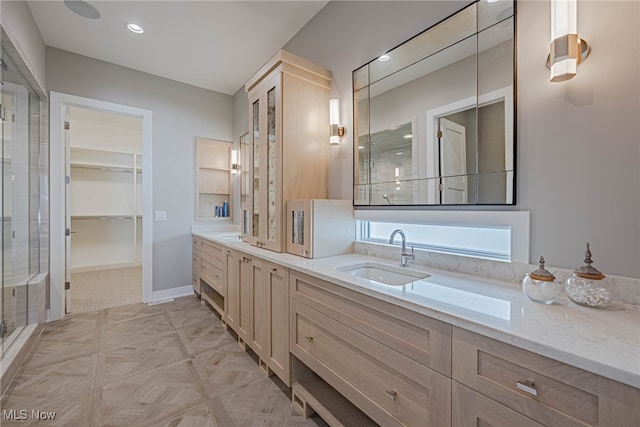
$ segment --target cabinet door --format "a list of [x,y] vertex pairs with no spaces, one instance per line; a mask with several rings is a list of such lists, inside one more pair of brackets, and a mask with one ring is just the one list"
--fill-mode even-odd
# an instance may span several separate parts
[[246,343],[250,343],[253,338],[253,273],[252,260],[243,255],[239,262],[240,266],[239,270],[240,276],[238,281],[239,285],[239,292],[237,328],[236,330],[238,337]]
[[267,345],[268,364],[271,370],[287,385],[291,385],[291,368],[289,345],[289,270],[271,263],[268,267],[268,279],[269,297],[268,301],[269,317],[269,338]]
[[282,208],[282,122],[281,99],[281,74],[277,73],[262,83],[260,87],[249,97],[251,134],[250,145],[251,176],[249,197],[244,210],[242,229],[246,241],[256,246],[280,252],[282,251]]
[[253,333],[252,340],[249,341],[249,345],[258,356],[262,363],[266,358],[266,348],[268,340],[268,302],[269,298],[268,289],[268,284],[269,270],[267,265],[264,261],[257,259],[252,259],[252,266],[253,292]]
[[252,197],[251,188],[251,179],[252,175],[251,171],[252,165],[251,157],[252,153],[251,133],[248,133],[240,138],[240,187],[241,209],[241,215],[240,219],[242,240],[246,242],[250,242],[251,231],[250,223],[251,201]]
[[233,251],[227,250],[227,297],[225,302],[227,306],[226,309],[226,319],[227,325],[237,332],[239,312],[240,293],[240,274],[243,257],[238,253]]
[[262,247],[279,252],[282,252],[282,237],[283,233],[282,212],[282,137],[281,74],[277,73],[265,83],[266,122],[264,144],[261,148],[263,156],[262,160],[261,179],[265,189],[261,193],[262,216],[261,235]]
[[264,144],[265,111],[266,106],[266,102],[260,91],[249,98],[250,112],[249,111],[251,129],[250,136],[250,145],[248,149],[248,155],[250,162],[249,166],[250,170],[249,193],[248,199],[243,210],[243,218],[242,231],[244,240],[255,246],[261,246],[261,199],[260,194],[262,177],[261,173],[262,157],[260,153]]

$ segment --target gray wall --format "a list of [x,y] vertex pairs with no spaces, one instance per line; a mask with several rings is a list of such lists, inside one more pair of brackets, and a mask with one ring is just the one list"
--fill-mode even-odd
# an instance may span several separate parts
[[46,60],[48,89],[54,91],[152,110],[153,170],[153,210],[167,211],[167,222],[154,222],[153,264],[153,291],[191,285],[191,252],[190,225],[194,223],[195,189],[194,149],[196,136],[230,141],[235,140],[233,132],[233,108],[231,96],[176,82],[87,57],[48,47]]
[[39,32],[26,1],[2,1],[1,12],[1,23],[16,50],[28,68],[32,76],[40,87],[44,89],[46,87],[45,64],[45,45]]
[[[638,2],[617,1],[582,1],[578,3],[579,33],[594,47],[591,56],[580,68],[577,78],[563,83],[550,83],[545,63],[549,45],[550,4],[546,1],[518,1],[518,64],[517,205],[514,209],[530,211],[532,224],[531,261],[543,254],[550,266],[574,268],[582,264],[585,242],[591,242],[596,267],[607,274],[640,278],[640,102],[640,12]],[[353,130],[352,119],[351,71],[435,23],[468,2],[393,2],[329,2],[284,48],[334,71],[331,96],[341,98],[341,115],[348,132],[339,149],[331,148],[329,190],[332,198],[351,198]]]

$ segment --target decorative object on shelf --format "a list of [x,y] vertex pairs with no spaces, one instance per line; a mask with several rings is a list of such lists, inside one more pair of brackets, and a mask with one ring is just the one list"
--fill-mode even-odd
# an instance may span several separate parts
[[577,72],[577,67],[581,62],[587,58],[590,52],[590,48],[586,41],[582,40],[577,33],[577,0],[551,0],[551,32],[550,53],[547,58],[547,66],[550,70],[550,82],[559,82],[568,80],[574,77]]
[[545,269],[545,260],[541,255],[539,262],[539,268],[533,272],[527,274],[522,283],[523,292],[533,301],[545,304],[550,304],[556,301],[560,294],[560,290],[561,288],[554,275]]
[[345,129],[344,125],[339,124],[340,117],[339,112],[339,100],[334,98],[329,100],[330,110],[330,145],[340,145],[340,139],[344,137],[345,133]]
[[613,297],[611,289],[605,275],[591,265],[593,262],[591,257],[590,244],[586,242],[585,261],[585,265],[575,270],[573,275],[566,281],[565,289],[568,297],[574,302],[581,305],[589,307],[605,307],[610,303]]

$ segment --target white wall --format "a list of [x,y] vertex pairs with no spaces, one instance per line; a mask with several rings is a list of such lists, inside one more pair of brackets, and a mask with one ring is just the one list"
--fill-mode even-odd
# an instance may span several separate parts
[[22,59],[41,88],[46,88],[45,67],[45,45],[39,32],[26,1],[2,1],[1,11],[0,15],[2,25],[14,46],[18,52]]
[[152,110],[153,166],[153,200],[154,210],[167,211],[167,222],[154,222],[153,266],[153,290],[157,291],[191,285],[191,250],[190,225],[194,223],[195,191],[195,136],[229,141],[233,141],[233,105],[231,96],[184,84],[79,55],[47,47],[47,81],[49,90]]
[[[607,274],[640,278],[640,14],[638,2],[620,1],[578,1],[579,33],[592,45],[593,51],[589,59],[581,66],[577,77],[565,83],[549,83],[545,61],[548,52],[550,16],[548,1],[522,1],[517,4],[518,45],[517,156],[517,210],[530,210],[532,223],[531,262],[543,254],[550,266],[573,268],[582,265],[585,241],[591,243],[596,267]],[[469,2],[433,1],[403,2],[390,1],[378,2],[329,2],[284,48],[334,71],[331,96],[341,98],[341,115],[348,132],[339,149],[331,147],[329,188],[331,198],[351,198],[353,141],[351,75],[353,70],[437,22]]]

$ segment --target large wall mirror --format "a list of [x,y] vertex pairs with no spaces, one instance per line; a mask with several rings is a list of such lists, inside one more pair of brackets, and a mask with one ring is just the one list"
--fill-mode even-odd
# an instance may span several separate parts
[[450,17],[353,72],[354,122],[355,131],[354,152],[354,206],[420,205],[507,205],[515,203],[515,150],[514,105],[515,83],[514,2],[505,0],[482,0],[468,6]]

